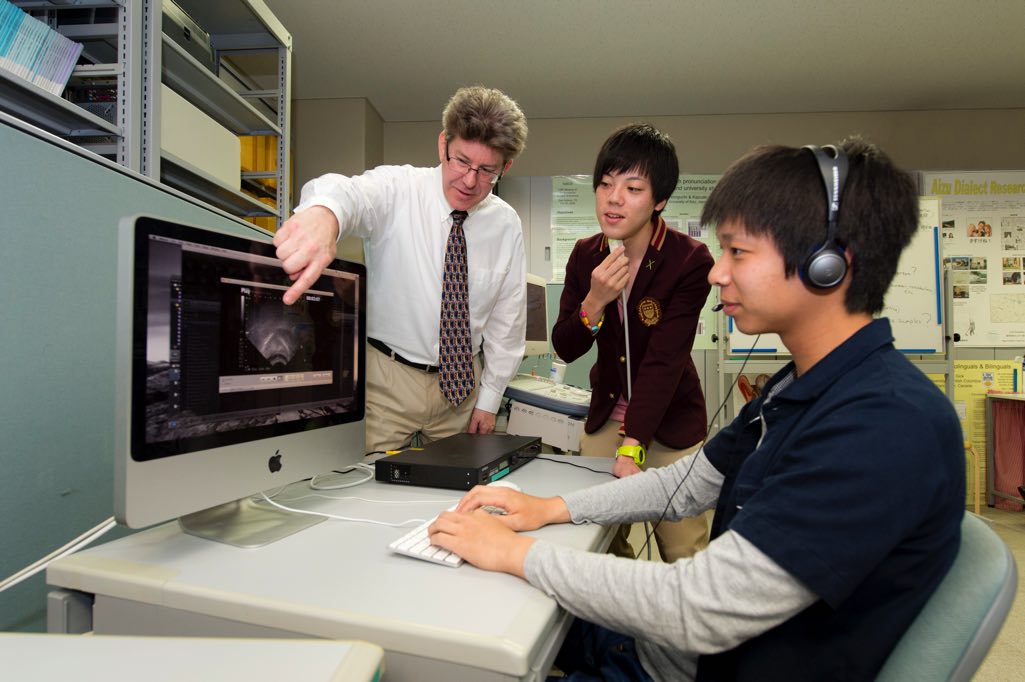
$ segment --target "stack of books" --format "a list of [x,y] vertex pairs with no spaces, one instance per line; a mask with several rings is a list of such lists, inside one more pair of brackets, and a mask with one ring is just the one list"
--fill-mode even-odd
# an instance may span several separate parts
[[55,95],[59,96],[64,89],[82,50],[82,45],[65,37],[42,22],[30,16],[7,0],[0,0],[0,69],[34,84]]

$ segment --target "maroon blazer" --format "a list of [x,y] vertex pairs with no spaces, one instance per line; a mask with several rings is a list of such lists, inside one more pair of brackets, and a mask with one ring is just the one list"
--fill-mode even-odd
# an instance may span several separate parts
[[[669,448],[680,449],[692,446],[704,438],[706,430],[706,409],[698,375],[691,357],[699,316],[711,289],[707,276],[714,262],[707,247],[683,233],[669,229],[660,217],[632,288],[624,316],[629,325],[631,354],[632,392],[624,421],[625,434],[648,446],[653,438]],[[606,237],[601,233],[577,242],[568,260],[558,319],[551,332],[552,346],[561,359],[570,362],[585,354],[596,340],[598,346],[596,362],[590,371],[591,400],[585,427],[587,434],[597,431],[609,418],[621,394],[627,393],[624,329],[614,301],[606,307],[604,323],[595,337],[579,318],[580,306],[589,291],[592,271],[610,254]],[[593,324],[601,311],[587,311]]]

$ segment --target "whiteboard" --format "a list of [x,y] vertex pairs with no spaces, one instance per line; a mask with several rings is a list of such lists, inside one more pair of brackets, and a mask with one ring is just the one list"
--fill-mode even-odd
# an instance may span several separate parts
[[[909,245],[902,254],[895,277],[885,298],[882,315],[890,319],[897,349],[907,353],[935,354],[944,352],[943,318],[939,236],[940,202],[939,197],[919,197],[919,226]],[[726,329],[728,336],[727,353],[732,354],[790,354],[776,334],[764,334],[757,337],[745,334],[734,327],[732,318],[726,318]]]

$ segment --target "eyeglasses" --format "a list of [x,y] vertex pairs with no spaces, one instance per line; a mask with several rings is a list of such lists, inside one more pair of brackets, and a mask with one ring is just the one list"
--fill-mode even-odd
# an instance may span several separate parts
[[478,179],[491,185],[495,185],[502,175],[501,171],[497,171],[479,167],[474,167],[465,161],[457,157],[450,157],[448,149],[448,144],[446,141],[446,160],[451,170],[462,175],[468,174],[472,171],[476,171]]

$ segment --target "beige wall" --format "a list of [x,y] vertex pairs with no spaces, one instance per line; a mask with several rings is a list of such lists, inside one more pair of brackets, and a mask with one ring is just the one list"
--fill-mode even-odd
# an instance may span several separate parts
[[[887,151],[898,164],[910,170],[1000,170],[1025,168],[1025,109],[1004,110],[834,113],[658,117],[621,119],[595,118],[531,120],[527,149],[511,168],[510,175],[537,176],[589,173],[600,145],[612,129],[628,121],[647,120],[672,136],[680,153],[683,173],[714,173],[723,171],[729,164],[753,146],[765,143],[802,144],[825,144],[856,132],[864,135]],[[384,163],[437,164],[436,138],[441,122],[384,123]]]
[[[888,152],[899,165],[909,170],[1025,170],[1025,109],[1000,110],[889,112],[653,117],[645,119],[664,130],[674,139],[681,157],[681,171],[688,173],[719,173],[750,148],[763,143],[802,144],[825,144],[855,133],[862,134]],[[356,173],[382,163],[432,166],[438,163],[436,140],[441,128],[440,122],[384,123],[365,99],[297,101],[295,123],[297,177],[304,180],[324,172]],[[510,170],[510,177],[534,178],[590,172],[598,149],[611,130],[624,123],[639,119],[577,118],[531,120],[527,149]],[[506,182],[502,194],[522,212],[533,202],[528,188],[524,198],[507,194],[517,189],[516,183]],[[535,228],[531,215],[522,215],[532,264],[543,244],[531,245],[530,236]],[[345,258],[363,260],[357,244],[347,243],[341,252]],[[538,217],[547,226],[547,213]]]
[[[352,175],[383,163],[383,121],[369,101],[363,98],[297,100],[293,101],[293,142],[295,161],[293,184],[294,203],[299,204],[301,186],[310,179],[329,172],[335,172]],[[340,240],[337,252],[338,256],[347,260],[364,262],[362,242],[358,237]]]
[[307,180],[328,172],[356,174],[366,169],[383,163],[383,122],[371,104],[365,98],[293,100],[293,145],[295,157],[295,196]]

